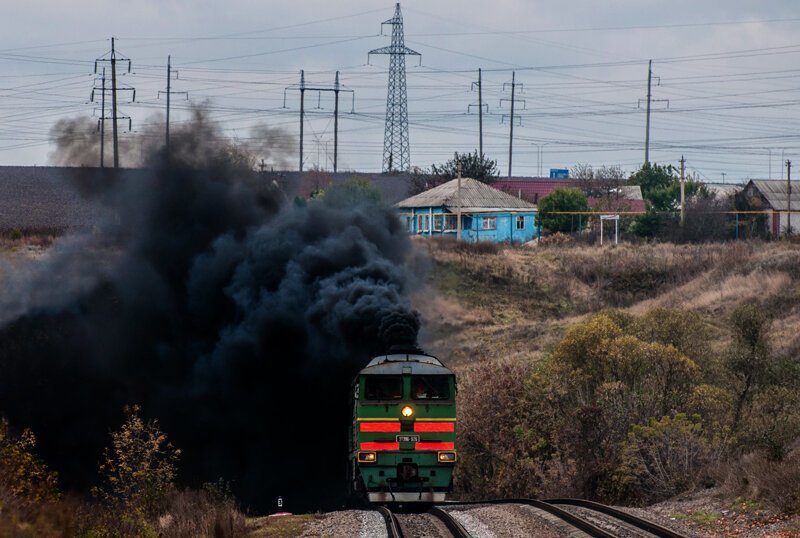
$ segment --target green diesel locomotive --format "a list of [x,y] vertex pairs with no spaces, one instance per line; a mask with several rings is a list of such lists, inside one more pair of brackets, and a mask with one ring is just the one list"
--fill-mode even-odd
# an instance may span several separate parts
[[444,501],[446,494],[452,490],[452,475],[457,456],[455,444],[456,436],[455,375],[437,359],[418,350],[408,351],[395,351],[372,359],[356,378],[352,387],[354,414],[350,437],[350,486],[355,493],[373,503],[430,503]]

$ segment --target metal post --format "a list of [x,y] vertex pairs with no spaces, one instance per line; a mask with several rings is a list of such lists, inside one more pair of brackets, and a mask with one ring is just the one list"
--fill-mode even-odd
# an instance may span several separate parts
[[604,218],[603,220],[601,215],[600,224],[600,244],[602,247],[603,243],[603,224]]

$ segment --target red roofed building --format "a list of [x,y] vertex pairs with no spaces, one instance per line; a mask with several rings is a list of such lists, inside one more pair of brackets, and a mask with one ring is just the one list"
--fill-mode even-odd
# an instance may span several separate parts
[[[498,180],[490,184],[495,188],[538,205],[539,199],[558,189],[580,189],[579,182],[572,180],[562,180],[543,178],[529,178],[523,179]],[[615,189],[608,198],[589,197],[588,202],[592,209],[598,211],[621,212],[646,212],[646,205],[639,186],[633,186],[623,185]]]

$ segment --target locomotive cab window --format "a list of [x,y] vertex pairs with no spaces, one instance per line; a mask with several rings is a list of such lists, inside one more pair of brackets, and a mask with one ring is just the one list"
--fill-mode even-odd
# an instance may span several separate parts
[[425,376],[413,376],[411,380],[412,398],[419,400],[445,400],[450,398],[450,389],[449,376],[443,375],[429,375]]
[[388,400],[401,399],[403,391],[403,382],[401,376],[375,375],[365,376],[365,398],[368,400]]

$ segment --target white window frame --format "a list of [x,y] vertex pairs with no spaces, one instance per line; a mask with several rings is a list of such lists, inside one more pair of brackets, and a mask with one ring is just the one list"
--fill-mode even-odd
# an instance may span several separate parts
[[443,229],[444,214],[434,214],[433,217],[433,231],[442,231]]
[[496,215],[491,217],[482,217],[481,222],[481,231],[489,231],[496,230],[497,226],[497,219]]
[[457,230],[457,215],[445,215],[444,222],[444,230]]
[[430,216],[426,214],[424,215],[417,215],[417,231],[418,233],[430,231]]
[[525,228],[525,219],[524,215],[517,215],[516,218],[516,230],[524,230]]

